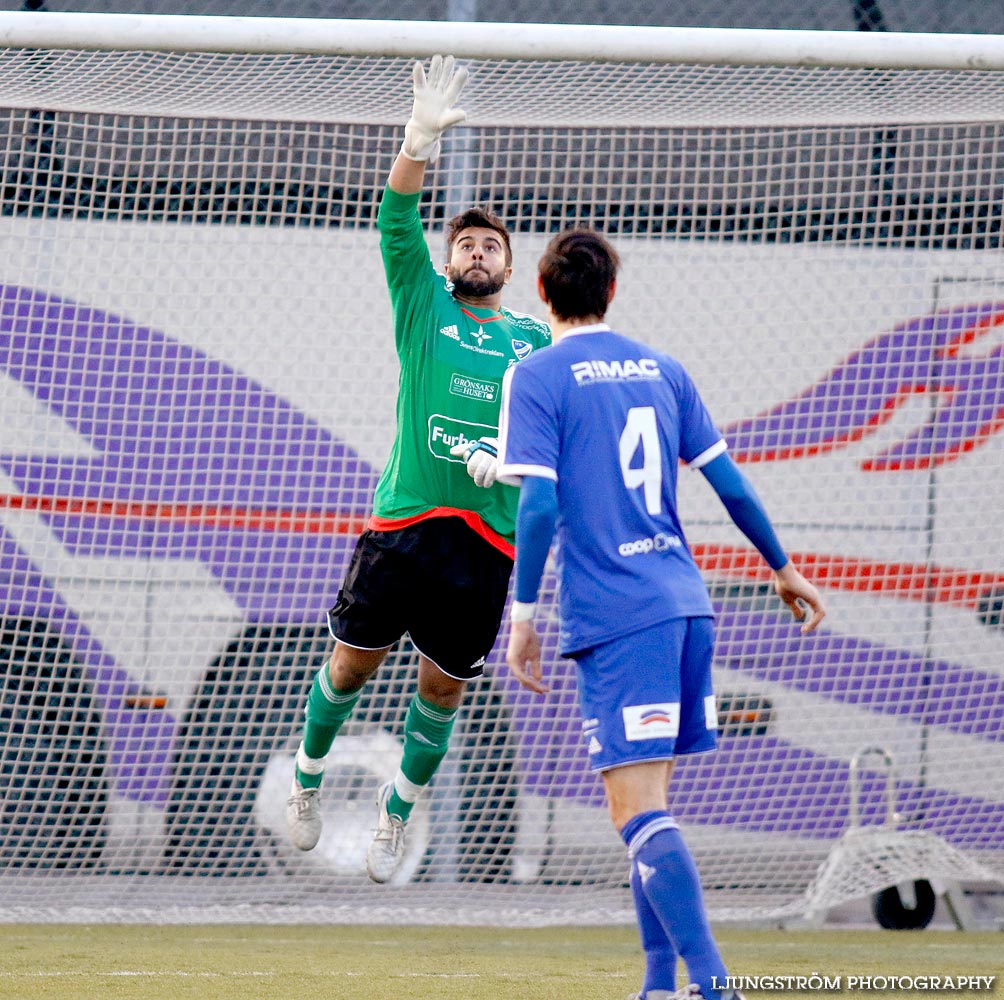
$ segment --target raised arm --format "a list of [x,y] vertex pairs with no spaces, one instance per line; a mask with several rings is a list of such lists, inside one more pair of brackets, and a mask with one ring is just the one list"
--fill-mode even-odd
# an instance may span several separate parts
[[422,190],[426,165],[438,158],[443,131],[466,119],[466,112],[455,105],[467,81],[468,73],[464,67],[455,67],[454,56],[432,56],[427,75],[421,62],[415,62],[413,72],[414,103],[411,116],[405,127],[405,140],[388,176],[388,186],[399,194],[415,194]]
[[752,485],[727,453],[722,453],[700,469],[718,495],[733,521],[762,555],[774,573],[776,591],[802,625],[801,632],[807,633],[816,629],[825,615],[825,607],[818,591],[793,565],[783,549],[764,507]]

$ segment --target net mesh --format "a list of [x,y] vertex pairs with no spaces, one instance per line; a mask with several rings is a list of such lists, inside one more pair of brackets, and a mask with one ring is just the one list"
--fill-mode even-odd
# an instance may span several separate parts
[[[464,107],[479,126],[585,126],[622,127],[740,125],[912,124],[996,120],[1004,93],[1002,74],[982,71],[852,69],[822,66],[709,66],[666,63],[487,60],[463,60],[478,82],[464,92]],[[412,60],[395,58],[374,59],[317,55],[38,50],[7,49],[0,67],[5,107],[171,116],[400,125],[402,96],[410,93]]]
[[[362,919],[504,923],[631,920],[626,859],[583,754],[571,666],[558,657],[551,570],[543,603],[550,696],[541,701],[511,684],[501,659],[506,631],[463,705],[449,756],[412,823],[409,856],[397,884],[375,888],[362,871],[378,785],[395,771],[417,655],[402,639],[335,743],[324,785],[325,836],[310,855],[288,845],[282,819],[309,681],[329,651],[324,624],[392,439],[397,365],[373,218],[409,104],[404,61],[7,51],[0,55],[0,332],[0,788],[1,912],[36,919]],[[761,563],[696,476],[681,477],[684,523],[718,611],[719,752],[678,765],[671,802],[698,860],[713,916],[752,919],[813,913],[906,879],[1004,879],[1003,574],[998,498],[1004,475],[1004,129],[999,74],[473,63],[466,124],[449,135],[422,204],[434,260],[443,258],[443,219],[473,201],[494,206],[513,226],[516,272],[507,305],[535,313],[534,264],[549,235],[569,223],[593,223],[612,236],[625,262],[611,322],[684,360],[799,566],[824,587],[830,611],[822,633],[802,640],[773,597]]]

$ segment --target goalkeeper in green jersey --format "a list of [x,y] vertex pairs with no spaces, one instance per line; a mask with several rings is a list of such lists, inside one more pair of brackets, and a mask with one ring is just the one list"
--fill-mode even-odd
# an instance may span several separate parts
[[491,212],[474,207],[449,221],[444,275],[431,262],[418,209],[426,165],[438,156],[442,132],[466,118],[455,105],[468,75],[452,58],[435,56],[426,75],[421,63],[414,66],[414,108],[379,208],[380,243],[393,311],[395,341],[400,364],[396,438],[376,491],[372,518],[360,539],[327,621],[336,647],[313,681],[286,814],[291,840],[301,850],[312,850],[321,834],[320,789],[325,760],[338,731],[393,644],[407,631],[419,654],[417,690],[407,711],[402,759],[396,777],[378,791],[378,825],[366,859],[371,879],[390,881],[403,859],[406,825],[413,806],[444,757],[466,682],[479,676],[499,631],[513,560],[517,488],[496,482],[496,452],[502,378],[509,367],[551,339],[545,322],[501,308],[501,294],[512,273],[509,235],[503,222]]

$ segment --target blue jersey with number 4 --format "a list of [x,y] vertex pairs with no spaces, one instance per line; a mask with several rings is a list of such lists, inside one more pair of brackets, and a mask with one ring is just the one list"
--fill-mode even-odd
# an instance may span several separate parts
[[686,371],[677,360],[600,325],[570,330],[558,343],[537,352],[510,369],[503,384],[499,474],[505,481],[518,482],[527,474],[555,480],[558,494],[557,551],[560,584],[561,652],[567,655],[673,618],[713,614],[707,589],[683,535],[676,506],[678,462],[700,468],[727,448]]

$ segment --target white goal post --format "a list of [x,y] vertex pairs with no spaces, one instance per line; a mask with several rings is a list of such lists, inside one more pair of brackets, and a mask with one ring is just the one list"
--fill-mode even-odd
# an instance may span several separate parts
[[553,693],[534,700],[508,680],[499,643],[462,709],[450,755],[412,824],[409,858],[397,885],[373,887],[363,872],[376,788],[394,769],[416,654],[405,638],[373,682],[335,745],[325,785],[325,837],[309,855],[287,844],[282,817],[307,688],[330,645],[324,624],[392,440],[397,369],[375,224],[376,207],[409,110],[411,61],[447,50],[470,66],[466,123],[448,134],[421,204],[434,261],[443,257],[443,222],[460,207],[484,202],[511,224],[516,270],[506,305],[535,313],[535,260],[552,233],[588,223],[609,234],[625,261],[611,323],[683,359],[801,568],[825,590],[830,611],[821,634],[802,639],[770,591],[762,563],[695,476],[680,477],[685,530],[717,607],[720,750],[677,767],[672,804],[696,856],[715,918],[797,920],[905,883],[1001,887],[1004,872],[1004,545],[1004,37],[0,12],[0,919],[401,920],[494,923],[631,921],[626,860],[584,756],[570,664],[559,659],[553,611],[544,638]]
[[321,55],[329,56],[423,58],[448,50],[458,58],[487,60],[639,62],[725,65],[832,66],[877,69],[1004,70],[1004,36],[942,33],[890,33],[794,30],[700,28],[531,23],[441,22],[173,15],[0,12],[0,39],[5,47],[86,50]]

